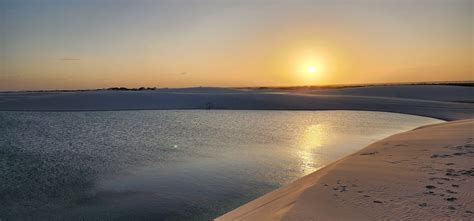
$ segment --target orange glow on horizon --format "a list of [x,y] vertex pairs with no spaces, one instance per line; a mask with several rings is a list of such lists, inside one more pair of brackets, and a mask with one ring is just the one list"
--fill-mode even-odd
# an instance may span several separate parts
[[422,1],[403,1],[381,0],[375,4],[369,0],[356,5],[341,1],[257,1],[234,1],[240,4],[229,4],[218,1],[207,1],[197,4],[183,4],[173,1],[91,1],[77,2],[80,7],[61,1],[45,0],[40,2],[32,0],[24,0],[29,3],[19,7],[11,1],[1,6],[16,13],[6,13],[2,21],[5,27],[15,27],[16,31],[8,32],[0,43],[4,46],[0,58],[0,91],[11,90],[86,89],[114,87],[244,87],[389,83],[408,82],[461,81],[474,81],[474,49],[472,27],[473,16],[470,1],[434,1],[427,4]]

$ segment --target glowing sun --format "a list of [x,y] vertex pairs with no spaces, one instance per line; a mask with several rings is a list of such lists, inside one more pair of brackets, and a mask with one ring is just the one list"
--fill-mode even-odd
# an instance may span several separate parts
[[317,72],[317,68],[314,66],[310,66],[307,68],[307,72],[310,73],[316,73]]

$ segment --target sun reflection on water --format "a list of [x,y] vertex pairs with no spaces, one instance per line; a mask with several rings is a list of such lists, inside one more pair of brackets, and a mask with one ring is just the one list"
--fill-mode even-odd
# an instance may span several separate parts
[[315,171],[323,166],[319,159],[317,154],[318,150],[325,144],[328,138],[329,133],[329,129],[326,125],[322,124],[314,124],[308,126],[304,131],[301,138],[299,143],[298,148],[297,154],[300,159],[301,163],[301,170],[304,175],[308,174]]

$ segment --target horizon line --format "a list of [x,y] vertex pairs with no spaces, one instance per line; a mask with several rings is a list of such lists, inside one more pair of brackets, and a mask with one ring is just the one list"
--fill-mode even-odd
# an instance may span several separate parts
[[0,93],[7,93],[30,92],[76,92],[87,91],[118,90],[128,90],[132,91],[145,90],[176,89],[203,88],[217,88],[240,89],[287,89],[310,88],[333,89],[349,87],[358,87],[381,86],[411,85],[441,85],[464,86],[474,86],[474,80],[456,80],[452,81],[436,81],[414,82],[394,82],[366,83],[344,84],[299,85],[279,86],[212,86],[200,86],[178,87],[149,87],[142,86],[138,87],[130,87],[118,86],[99,88],[73,89],[57,89],[19,90],[8,90],[6,91],[0,90]]

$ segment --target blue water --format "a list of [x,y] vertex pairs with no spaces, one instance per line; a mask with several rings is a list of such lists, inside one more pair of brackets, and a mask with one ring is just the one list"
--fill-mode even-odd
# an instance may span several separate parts
[[203,110],[173,111],[158,111],[80,112],[0,112],[0,220],[209,220],[261,195],[293,181],[386,136],[422,125],[441,122],[435,119],[390,113],[346,111],[207,111]]

